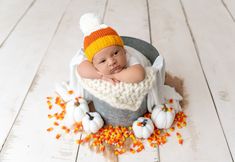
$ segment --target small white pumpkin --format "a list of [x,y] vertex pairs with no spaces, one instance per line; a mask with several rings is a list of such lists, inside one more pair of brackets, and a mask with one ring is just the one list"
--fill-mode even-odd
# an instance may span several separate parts
[[88,133],[94,133],[98,132],[99,129],[103,127],[104,123],[104,122],[99,113],[95,112],[89,112],[91,113],[86,112],[86,115],[83,117],[82,122],[83,127],[85,132]]
[[175,114],[175,109],[173,109],[170,105],[166,104],[162,105],[159,105],[155,106],[151,115],[151,118],[157,128],[162,129],[166,129],[170,128],[173,122],[174,122]]
[[81,122],[83,117],[87,114],[85,113],[90,111],[89,110],[88,104],[85,99],[80,98],[80,99],[74,102],[74,120],[77,122]]
[[147,118],[143,117],[138,118],[136,121],[134,121],[132,126],[134,133],[137,138],[145,138],[145,139],[149,137],[150,137],[154,130],[154,126],[151,120]]

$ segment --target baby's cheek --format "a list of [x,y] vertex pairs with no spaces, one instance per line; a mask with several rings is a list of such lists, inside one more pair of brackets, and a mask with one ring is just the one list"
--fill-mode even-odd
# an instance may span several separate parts
[[106,75],[111,74],[110,70],[107,68],[103,68],[99,70],[100,73],[101,71],[101,73]]

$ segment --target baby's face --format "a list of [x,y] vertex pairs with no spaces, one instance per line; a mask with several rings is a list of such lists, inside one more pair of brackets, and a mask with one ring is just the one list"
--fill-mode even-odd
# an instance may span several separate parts
[[110,46],[108,47],[103,49],[96,54],[93,58],[93,64],[96,69],[103,74],[112,74],[117,73],[124,69],[125,68],[127,64],[126,53],[124,48],[120,46]]

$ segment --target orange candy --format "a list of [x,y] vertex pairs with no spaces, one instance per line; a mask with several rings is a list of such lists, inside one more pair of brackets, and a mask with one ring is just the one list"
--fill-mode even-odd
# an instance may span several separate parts
[[[114,149],[114,153],[117,155],[123,154],[127,151],[123,148],[127,139],[130,139],[132,142],[132,147],[128,151],[134,153],[140,152],[144,150],[144,146],[143,142],[139,139],[135,137],[133,132],[132,127],[112,126],[108,125],[100,129],[97,133],[88,135],[82,139],[77,140],[75,141],[77,144],[90,143],[92,147],[97,147],[101,152],[105,151],[105,146],[108,145],[112,146]],[[170,133],[175,131],[175,126],[182,128],[186,126],[187,124],[186,120],[187,116],[182,112],[178,112],[175,117],[174,126],[173,126],[167,130],[160,130],[155,127],[153,133],[147,140],[150,146],[155,148],[166,143],[168,138],[172,135]],[[47,97],[47,103],[50,110],[54,106],[60,107],[60,110],[52,115],[48,113],[48,118],[55,120],[53,124],[56,126],[59,126],[58,120],[63,120],[66,114],[66,102],[63,101],[61,97],[57,96],[55,99],[55,103],[52,102],[53,97]],[[83,130],[82,123],[76,123],[70,128],[64,126],[58,127],[67,133],[71,132],[75,134]],[[182,135],[178,132],[176,132],[177,139],[179,144],[182,145],[183,143]],[[146,113],[143,117],[151,118],[151,113]],[[49,132],[53,130],[53,127],[50,127],[46,130]],[[61,136],[61,134],[57,134],[55,139],[59,139]],[[72,95],[75,92],[71,91],[68,91],[68,94]],[[173,111],[173,108],[167,108],[167,111]],[[76,97],[77,102],[82,97]],[[172,98],[167,102],[173,103]],[[136,125],[142,126],[141,121]]]
[[99,147],[100,151],[105,151],[105,147],[106,146],[102,145]]
[[137,152],[132,148],[130,148],[130,152],[133,154]]
[[51,119],[53,116],[50,114],[48,114],[48,118]]
[[47,100],[52,100],[52,97],[46,97]]
[[151,113],[147,113],[143,116],[150,119],[151,117]]
[[61,134],[57,134],[56,137],[56,139],[59,139],[61,136]]
[[65,132],[68,133],[70,132],[70,129],[65,129]]
[[46,130],[49,132],[53,130],[54,129],[51,127]]
[[175,130],[175,127],[172,127],[169,129],[171,133],[172,132]]
[[67,127],[63,125],[64,126],[61,126],[62,131],[63,130],[66,130],[67,128]]
[[179,139],[178,142],[178,143],[182,145],[183,143],[183,139]]
[[178,143],[182,145],[183,143],[182,135],[181,134],[177,132],[176,134],[178,141]]
[[181,138],[182,137],[180,133],[177,132],[177,134],[176,132],[177,138]]
[[173,99],[169,99],[169,101],[168,102],[172,104],[173,103]]
[[59,126],[59,123],[58,122],[54,122],[55,127],[56,126]]
[[71,95],[75,93],[74,92],[73,90],[69,90],[68,93],[69,94]]
[[83,140],[76,140],[77,145],[78,144],[82,144],[83,142]]

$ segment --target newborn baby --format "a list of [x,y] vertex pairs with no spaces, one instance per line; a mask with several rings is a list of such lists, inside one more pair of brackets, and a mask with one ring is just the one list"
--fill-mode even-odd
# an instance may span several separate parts
[[[91,14],[86,14],[81,17],[80,23],[81,29],[84,34],[84,46],[83,50],[85,55],[82,62],[77,66],[77,70],[79,75],[84,78],[91,79],[100,79],[108,81],[112,83],[116,83],[121,81],[128,83],[137,83],[145,79],[145,71],[141,64],[139,64],[137,60],[133,56],[129,56],[125,51],[123,42],[121,38],[114,29],[103,24],[101,24],[98,18]],[[88,22],[90,24],[84,26]],[[92,27],[88,25],[92,24]]]

